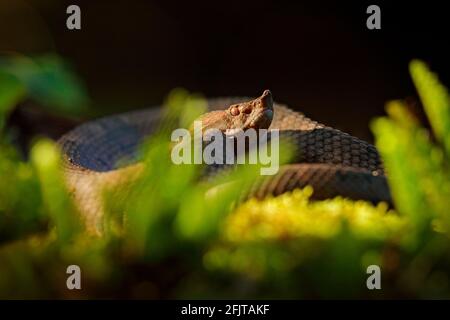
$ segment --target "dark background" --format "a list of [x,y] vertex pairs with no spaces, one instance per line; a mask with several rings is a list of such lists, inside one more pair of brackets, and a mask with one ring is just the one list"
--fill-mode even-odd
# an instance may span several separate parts
[[[395,1],[334,1],[168,1],[120,0],[116,1],[0,0],[0,50],[15,51],[24,54],[35,54],[55,51],[67,59],[86,82],[95,107],[95,116],[160,104],[171,89],[179,86],[208,96],[256,96],[267,88],[271,89],[276,101],[283,102],[317,120],[371,141],[369,126],[370,119],[383,113],[386,100],[416,96],[408,71],[408,62],[414,58],[424,59],[445,83],[449,86],[448,49],[448,31],[445,2],[421,1],[416,3]],[[70,31],[66,29],[66,7],[71,4],[79,4],[82,11],[82,31]],[[368,30],[366,26],[366,7],[374,3],[381,7],[382,30]],[[41,132],[55,124],[54,120],[48,119],[24,122],[16,115],[22,126],[32,126],[39,121]],[[52,132],[54,136],[61,134],[74,123]]]

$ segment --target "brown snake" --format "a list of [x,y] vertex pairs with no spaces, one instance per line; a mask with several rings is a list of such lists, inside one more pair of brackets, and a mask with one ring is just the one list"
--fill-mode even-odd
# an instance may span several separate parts
[[[266,128],[280,130],[280,137],[286,138],[297,147],[290,164],[282,166],[277,174],[269,177],[251,191],[252,196],[262,198],[269,194],[277,195],[310,184],[314,190],[313,199],[322,199],[340,196],[377,202],[382,201],[391,202],[390,194],[380,157],[375,147],[348,134],[316,122],[282,104],[273,103],[271,93],[266,90],[261,97],[248,102],[246,98],[223,98],[207,100],[210,111],[201,117],[203,127],[219,129],[224,132],[231,129]],[[101,234],[100,220],[103,213],[101,191],[105,187],[121,191],[124,185],[138,176],[142,169],[143,164],[139,163],[118,169],[115,168],[117,161],[125,157],[132,158],[136,148],[144,137],[151,135],[161,117],[161,109],[147,109],[105,118],[82,125],[63,136],[59,141],[65,156],[65,173],[70,191],[79,207],[89,230]]]

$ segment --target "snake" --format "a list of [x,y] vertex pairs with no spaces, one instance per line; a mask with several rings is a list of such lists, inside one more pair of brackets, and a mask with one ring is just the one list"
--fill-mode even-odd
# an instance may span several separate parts
[[[301,112],[295,110],[282,103],[274,102],[271,91],[265,90],[262,95],[256,98],[240,97],[227,97],[207,99],[207,112],[198,118],[202,124],[202,129],[216,129],[226,134],[235,130],[260,129],[267,129],[269,133],[276,129],[281,137],[288,140],[295,148],[289,163],[283,164],[275,175],[264,177],[264,181],[253,186],[246,196],[262,199],[270,195],[277,196],[295,189],[309,186],[313,187],[312,201],[333,198],[337,196],[376,203],[381,202],[391,203],[391,197],[385,171],[381,157],[375,146],[349,134],[310,119]],[[144,168],[137,156],[137,150],[144,140],[154,134],[163,118],[163,107],[155,107],[105,117],[82,124],[61,137],[58,142],[63,154],[64,175],[69,191],[81,214],[88,230],[101,235],[101,220],[104,210],[101,195],[102,188],[116,189],[116,194],[126,194],[126,184],[137,178]],[[205,179],[222,170],[222,166],[211,165],[201,179]],[[128,159],[123,167],[116,167],[122,159]]]

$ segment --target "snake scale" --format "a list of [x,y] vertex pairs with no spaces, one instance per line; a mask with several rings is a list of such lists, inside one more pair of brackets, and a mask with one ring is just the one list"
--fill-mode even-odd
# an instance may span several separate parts
[[[249,98],[219,98],[207,100],[209,112],[201,117],[206,126],[224,130],[237,127],[244,128],[264,128],[280,130],[280,136],[288,139],[296,148],[290,163],[282,166],[277,174],[267,177],[262,184],[256,184],[248,196],[263,198],[269,194],[276,195],[309,185],[314,188],[313,199],[323,199],[340,196],[371,201],[375,203],[380,201],[391,202],[390,194],[381,160],[379,154],[373,145],[343,132],[314,121],[282,104],[273,102],[270,92],[266,90],[262,96],[248,102]],[[124,186],[138,176],[143,164],[139,163],[116,169],[119,160],[136,158],[136,150],[144,138],[150,136],[155,130],[162,117],[162,108],[152,108],[108,117],[83,124],[66,134],[58,141],[63,151],[65,175],[70,192],[78,206],[89,230],[95,233],[101,233],[100,220],[103,213],[101,194],[102,187],[117,188],[117,194],[127,194]]]

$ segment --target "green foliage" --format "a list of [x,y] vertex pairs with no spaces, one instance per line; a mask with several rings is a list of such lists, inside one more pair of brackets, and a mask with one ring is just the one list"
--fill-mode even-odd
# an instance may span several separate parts
[[429,232],[431,220],[437,225],[439,230],[448,233],[450,225],[450,216],[448,210],[450,195],[449,150],[447,146],[449,142],[450,115],[449,98],[446,90],[422,62],[414,61],[411,64],[411,74],[424,104],[424,108],[435,134],[436,144],[430,134],[430,133],[419,124],[404,102],[398,101],[391,102],[386,106],[390,118],[380,118],[373,122],[373,128],[376,139],[376,144],[381,153],[389,174],[388,176],[396,207],[401,213],[409,217],[415,226],[416,232],[420,234]]
[[[239,196],[259,175],[259,166],[243,166],[209,181],[198,182],[202,167],[198,165],[176,165],[171,162],[169,135],[174,128],[186,127],[205,110],[204,100],[183,90],[173,90],[166,102],[166,117],[154,136],[142,146],[142,170],[130,187],[126,199],[108,188],[104,190],[104,213],[101,220],[102,236],[94,235],[84,229],[78,204],[73,202],[65,184],[57,146],[49,140],[38,140],[32,148],[30,162],[21,160],[4,136],[0,136],[0,298],[93,298],[124,297],[141,298],[334,298],[449,297],[450,262],[448,233],[449,217],[445,207],[449,198],[448,148],[449,112],[447,91],[421,62],[412,62],[411,72],[433,129],[434,137],[412,116],[403,102],[397,101],[387,104],[388,116],[375,120],[372,126],[378,147],[384,159],[395,204],[395,212],[383,203],[377,205],[340,198],[314,202],[309,199],[313,191],[310,187],[277,197],[239,203]],[[0,119],[4,119],[17,101],[26,98],[23,88],[12,75],[4,76],[0,72],[0,85],[9,92],[0,91]],[[66,287],[66,266],[78,264],[83,272],[83,291],[69,291]],[[373,264],[380,265],[382,272],[382,291],[369,291],[366,287],[366,267]],[[25,92],[29,95],[33,92],[27,84]],[[281,158],[288,161],[288,153]]]
[[24,97],[25,91],[24,87],[19,80],[10,74],[4,73],[0,70],[0,133],[4,126],[4,121],[13,107]]
[[425,110],[432,127],[435,137],[443,147],[445,149],[447,157],[450,155],[450,98],[447,90],[439,81],[436,75],[429,71],[424,63],[420,61],[413,61],[410,65],[410,70],[412,77],[422,101]]
[[40,209],[41,200],[40,195],[40,187],[31,165],[21,161],[13,148],[2,140],[0,135],[0,237],[0,241],[3,241],[20,238],[26,236],[32,232],[36,232],[42,230],[47,221],[46,217]]
[[[8,83],[0,85],[0,105],[4,99],[9,99],[12,106],[18,102],[18,98],[14,95],[12,88],[5,85],[21,87],[21,98],[26,91],[27,97],[38,103],[49,111],[64,115],[81,115],[85,113],[89,104],[89,101],[85,87],[75,74],[71,70],[69,66],[59,57],[55,55],[45,55],[31,58],[20,56],[0,57],[0,82],[8,79]],[[13,97],[2,96],[8,93]]]
[[41,140],[33,146],[31,153],[31,163],[36,173],[41,190],[41,196],[45,212],[49,215],[50,219],[54,222],[58,240],[67,242],[76,234],[81,225],[77,218],[76,211],[65,185],[61,169],[61,155],[56,145],[52,141],[46,140]]

